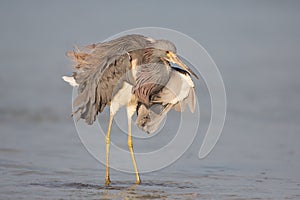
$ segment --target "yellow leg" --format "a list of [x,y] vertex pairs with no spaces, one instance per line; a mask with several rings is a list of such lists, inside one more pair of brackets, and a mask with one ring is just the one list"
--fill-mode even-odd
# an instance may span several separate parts
[[128,146],[131,156],[134,168],[134,169],[136,176],[136,184],[140,184],[141,182],[138,171],[137,166],[135,159],[133,148],[132,138],[131,127],[131,118],[134,112],[135,108],[135,106],[129,106],[127,107],[128,127]]
[[110,136],[111,128],[113,120],[113,115],[111,114],[110,116],[108,128],[106,136],[106,170],[105,185],[107,186],[111,183],[109,175],[109,158],[110,142]]

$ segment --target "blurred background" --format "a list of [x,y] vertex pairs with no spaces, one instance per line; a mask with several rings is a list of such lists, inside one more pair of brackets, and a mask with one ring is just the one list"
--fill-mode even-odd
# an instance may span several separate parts
[[[96,199],[148,198],[209,199],[213,198],[224,199],[245,198],[300,199],[300,125],[300,82],[299,78],[300,70],[300,22],[299,1],[168,1],[57,1],[2,1],[0,3],[0,109],[0,199],[30,199],[89,198]],[[134,175],[112,171],[112,178],[115,183],[109,190],[103,187],[105,169],[85,149],[80,141],[70,116],[72,89],[60,79],[62,75],[71,74],[71,65],[64,53],[76,45],[84,45],[101,41],[115,34],[128,29],[155,26],[173,29],[186,34],[198,41],[209,53],[216,63],[223,77],[226,89],[228,106],[226,123],[221,138],[213,151],[205,160],[199,160],[197,156],[202,139],[199,135],[184,156],[171,166],[163,170],[142,175],[143,185],[131,189],[130,184],[134,182]]]

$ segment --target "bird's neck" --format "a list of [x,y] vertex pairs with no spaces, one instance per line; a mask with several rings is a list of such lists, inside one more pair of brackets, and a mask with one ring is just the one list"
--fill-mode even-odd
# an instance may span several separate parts
[[161,61],[160,57],[154,56],[153,51],[153,49],[149,48],[145,49],[141,49],[135,50],[129,53],[132,59],[136,61],[136,65],[141,65],[151,63],[162,63],[163,65],[162,59]]

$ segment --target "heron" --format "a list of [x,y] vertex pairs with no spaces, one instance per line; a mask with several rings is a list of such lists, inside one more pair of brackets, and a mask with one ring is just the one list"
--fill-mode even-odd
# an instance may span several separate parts
[[[153,132],[157,127],[161,120],[171,108],[176,108],[176,104],[183,102],[193,96],[189,92],[179,99],[170,98],[172,92],[166,88],[166,85],[174,83],[181,87],[184,82],[180,76],[186,74],[181,77],[189,77],[192,75],[198,78],[196,74],[179,59],[175,45],[171,42],[167,40],[156,40],[152,38],[141,35],[128,35],[106,42],[93,44],[77,48],[73,51],[67,52],[67,56],[73,60],[75,71],[71,77],[63,76],[63,79],[71,85],[77,88],[77,96],[73,102],[73,107],[76,109],[71,113],[79,119],[84,119],[87,124],[92,124],[96,120],[96,116],[103,111],[106,106],[109,106],[109,120],[105,138],[106,144],[106,165],[105,186],[111,184],[109,168],[110,137],[113,120],[115,114],[122,106],[126,106],[128,127],[128,146],[133,164],[134,171],[136,176],[136,184],[140,184],[141,182],[134,154],[132,139],[132,129],[131,131],[132,117],[135,112],[140,113],[139,122],[136,121],[137,125],[142,129],[148,132]],[[152,109],[154,105],[162,105],[161,112],[154,117]],[[171,67],[171,63],[178,65],[182,70],[176,70]],[[180,91],[187,90],[184,86]],[[191,84],[188,87],[193,88]],[[140,120],[145,118],[149,120]],[[166,99],[167,95],[170,99]]]

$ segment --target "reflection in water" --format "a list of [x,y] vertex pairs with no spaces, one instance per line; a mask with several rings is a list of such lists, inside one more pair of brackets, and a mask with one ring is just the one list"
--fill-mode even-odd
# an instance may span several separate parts
[[181,199],[197,197],[198,194],[196,192],[192,192],[186,193],[181,191],[188,189],[197,189],[191,183],[187,182],[179,183],[168,181],[147,181],[139,185],[133,184],[128,186],[128,182],[115,181],[110,186],[98,185],[94,184],[74,183],[53,182],[45,183],[31,183],[30,186],[37,187],[43,187],[51,189],[57,189],[62,190],[66,189],[71,190],[74,192],[79,192],[80,190],[81,195],[88,195],[88,196],[93,194],[93,198],[95,198],[97,193],[99,194],[99,199],[164,199],[170,197],[175,197],[175,196],[179,199]]

